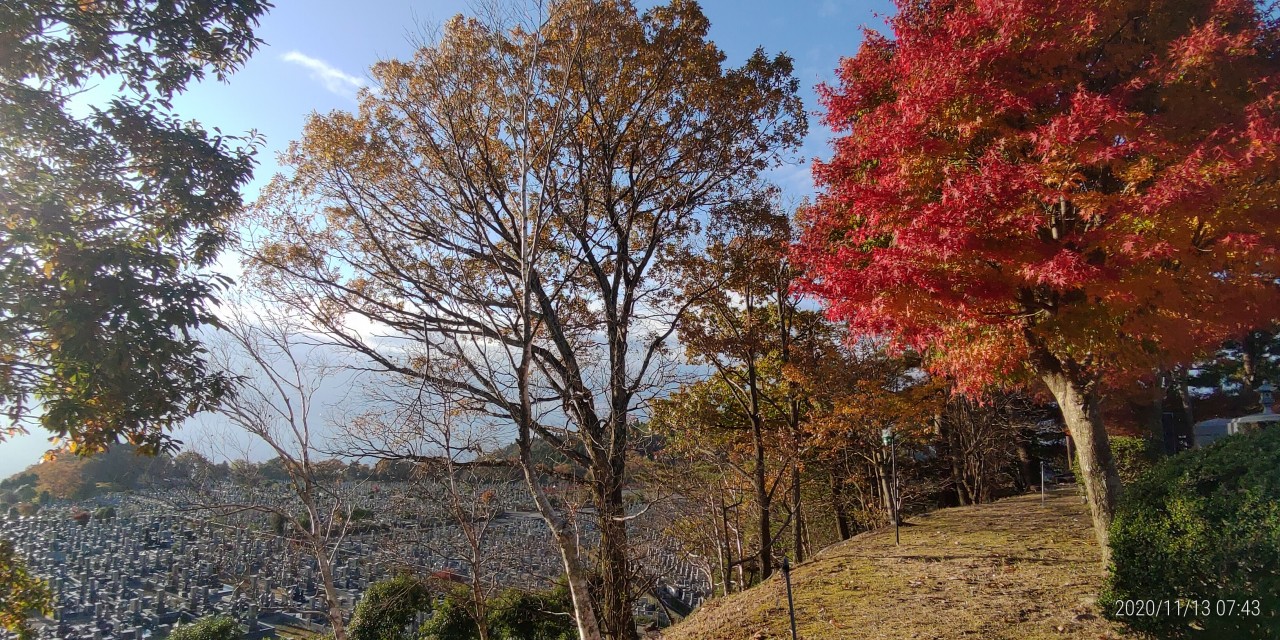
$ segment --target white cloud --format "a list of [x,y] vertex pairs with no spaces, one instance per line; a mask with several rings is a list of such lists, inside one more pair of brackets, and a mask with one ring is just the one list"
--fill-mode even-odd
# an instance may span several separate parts
[[292,50],[281,56],[284,61],[297,64],[309,70],[311,78],[321,83],[330,92],[339,95],[350,97],[359,89],[367,85],[364,79],[347,73],[319,59],[308,56],[296,50]]

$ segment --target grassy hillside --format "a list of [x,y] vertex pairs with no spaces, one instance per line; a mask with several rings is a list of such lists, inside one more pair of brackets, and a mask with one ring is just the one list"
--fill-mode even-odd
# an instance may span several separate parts
[[[1125,637],[1117,626],[1102,619],[1093,602],[1103,578],[1086,508],[1074,493],[1065,490],[1050,496],[1044,508],[1038,496],[1016,497],[988,505],[941,510],[912,520],[902,531],[902,546],[895,548],[892,528],[868,533],[826,549],[814,559],[792,569],[799,635],[804,640],[903,638],[930,639],[1090,639]],[[789,638],[785,592],[780,574],[767,583],[730,598],[711,602],[685,621],[663,632],[664,640],[756,640]]]

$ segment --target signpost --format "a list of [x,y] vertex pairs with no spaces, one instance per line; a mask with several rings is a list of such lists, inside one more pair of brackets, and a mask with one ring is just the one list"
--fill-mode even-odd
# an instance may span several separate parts
[[896,475],[896,438],[892,428],[886,428],[882,430],[882,440],[884,444],[890,448],[891,471],[891,482],[889,490],[889,498],[891,513],[891,517],[893,520],[895,532],[895,545],[900,545],[899,520],[897,511],[898,505],[898,495]]

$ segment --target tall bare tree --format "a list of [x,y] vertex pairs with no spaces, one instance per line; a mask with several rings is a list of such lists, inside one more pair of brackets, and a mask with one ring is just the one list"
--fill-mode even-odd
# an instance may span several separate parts
[[[466,567],[469,595],[465,608],[482,640],[490,639],[488,604],[500,586],[495,575],[514,550],[501,548],[490,527],[503,510],[499,490],[514,481],[504,475],[510,472],[510,461],[483,454],[496,450],[498,433],[490,417],[455,401],[450,392],[433,387],[429,380],[447,377],[438,367],[459,367],[459,362],[433,363],[424,358],[423,366],[435,366],[435,373],[412,378],[397,376],[390,380],[378,380],[381,389],[372,390],[375,406],[347,424],[339,437],[339,449],[348,456],[383,461],[406,461],[415,467],[404,497],[421,514],[428,510],[437,523],[447,523],[449,534],[424,538],[416,530],[407,544],[428,550],[434,556],[457,561]],[[420,567],[433,572],[437,567]]]
[[344,373],[330,364],[322,347],[306,339],[298,328],[282,315],[249,311],[250,307],[234,307],[213,352],[216,365],[237,378],[236,390],[219,410],[227,420],[272,451],[287,477],[285,496],[247,490],[219,491],[211,487],[197,487],[195,507],[226,515],[247,511],[273,515],[285,524],[284,534],[297,538],[318,566],[326,603],[325,614],[336,640],[347,638],[342,603],[334,580],[334,568],[356,506],[353,488],[341,474],[346,465],[322,457],[325,446],[322,424],[327,407],[321,402],[325,382]]
[[[329,340],[364,355],[374,367],[411,376],[433,376],[414,362],[426,350],[461,363],[460,373],[431,380],[514,427],[528,487],[561,552],[582,638],[634,638],[623,486],[631,412],[662,388],[673,365],[664,356],[675,323],[698,292],[684,290],[682,274],[700,245],[701,222],[722,207],[757,194],[759,174],[799,141],[806,125],[790,58],[755,52],[741,67],[727,68],[720,50],[707,37],[708,22],[695,3],[680,0],[640,13],[627,1],[562,0],[520,15],[482,21],[458,17],[409,61],[388,61],[373,68],[378,90],[363,93],[359,112],[315,116],[283,160],[291,172],[274,180],[259,206],[267,235],[257,247],[255,265],[265,287],[308,317]],[[582,468],[595,507],[601,596],[596,603],[587,589],[588,556],[567,520],[542,490],[530,452],[534,435],[551,443]]]

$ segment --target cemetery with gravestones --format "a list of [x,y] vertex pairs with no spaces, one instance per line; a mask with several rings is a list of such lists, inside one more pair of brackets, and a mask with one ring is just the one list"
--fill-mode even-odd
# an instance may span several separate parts
[[[54,599],[52,615],[34,625],[40,637],[97,640],[163,637],[176,627],[208,615],[223,614],[237,619],[252,639],[325,633],[327,626],[325,593],[316,560],[298,541],[276,531],[266,510],[224,507],[289,504],[290,493],[281,486],[251,488],[225,481],[205,493],[154,490],[112,494],[87,501],[55,503],[34,515],[0,520],[0,535],[13,541],[32,572],[48,580]],[[482,522],[469,523],[482,533],[483,547],[478,557],[471,553],[462,529],[420,483],[392,483],[351,487],[367,517],[335,540],[333,572],[342,611],[349,617],[369,585],[402,572],[446,582],[469,583],[474,569],[495,589],[546,590],[562,573],[559,556],[544,523],[533,511],[523,484],[507,482],[476,487],[492,505]],[[651,523],[641,517],[630,524],[636,531],[636,567],[654,582],[651,595],[636,602],[636,616],[664,624],[695,609],[710,594],[710,581],[657,532],[642,530]],[[597,537],[587,516],[579,524],[582,539],[590,547]],[[431,613],[423,611],[414,624],[421,624]],[[109,506],[114,517],[101,516]]]

